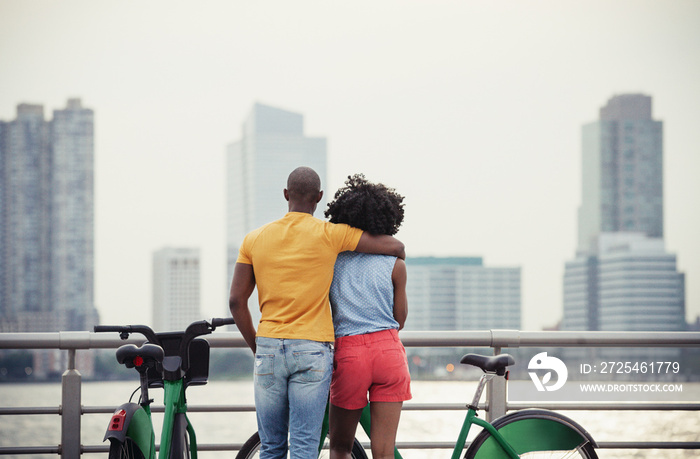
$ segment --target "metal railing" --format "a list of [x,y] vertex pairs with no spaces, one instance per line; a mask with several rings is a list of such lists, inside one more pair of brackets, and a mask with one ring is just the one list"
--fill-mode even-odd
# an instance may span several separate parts
[[[101,407],[81,406],[81,375],[75,368],[75,350],[115,348],[126,343],[141,344],[145,339],[134,338],[124,341],[114,336],[89,332],[58,332],[53,333],[0,333],[0,349],[60,349],[68,352],[68,367],[63,374],[61,404],[57,407],[0,407],[0,415],[57,414],[61,416],[61,444],[54,446],[21,446],[0,448],[0,455],[59,454],[63,458],[76,458],[83,454],[108,452],[108,445],[82,445],[80,434],[81,416],[85,414],[112,413],[115,407]],[[401,338],[404,346],[426,348],[437,347],[460,348],[487,347],[497,354],[505,348],[537,347],[541,348],[566,347],[587,348],[610,347],[672,347],[677,348],[700,347],[700,332],[571,332],[549,331],[536,332],[512,330],[486,330],[479,331],[401,332]],[[487,411],[487,419],[492,420],[511,410],[526,408],[542,408],[556,410],[579,410],[700,411],[700,403],[621,402],[617,403],[580,402],[532,403],[508,402],[506,392],[506,381],[502,378],[494,378],[487,388],[486,402],[480,407]],[[598,442],[599,448],[632,449],[689,449],[700,450],[700,442],[660,442],[617,441],[613,442]],[[238,332],[218,332],[205,338],[213,348],[246,348],[245,342]],[[188,406],[188,412],[231,412],[254,411],[253,405],[213,405],[209,406]],[[404,404],[404,411],[437,410],[466,410],[464,404],[413,404]],[[454,444],[442,442],[397,442],[398,449],[452,449]],[[243,444],[199,444],[199,451],[227,451],[240,449]],[[153,412],[159,412],[158,407],[153,407]]]

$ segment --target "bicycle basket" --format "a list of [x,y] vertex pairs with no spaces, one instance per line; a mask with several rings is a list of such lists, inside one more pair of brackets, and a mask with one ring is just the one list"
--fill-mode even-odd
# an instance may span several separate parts
[[[185,388],[191,385],[203,385],[207,383],[209,368],[210,347],[207,341],[198,337],[190,342],[189,351],[189,368],[185,374],[184,379]],[[163,388],[163,370],[161,365],[159,368],[149,368],[148,373],[148,387]],[[170,350],[170,355],[178,353],[170,348],[176,349],[166,340],[162,340],[163,347],[166,349],[166,356]]]

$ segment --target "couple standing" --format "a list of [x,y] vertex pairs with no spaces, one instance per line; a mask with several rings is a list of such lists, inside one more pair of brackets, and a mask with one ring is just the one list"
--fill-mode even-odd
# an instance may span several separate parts
[[[405,254],[404,245],[393,237],[403,220],[403,197],[382,185],[367,182],[361,174],[350,177],[338,192],[325,213],[330,222],[314,218],[313,214],[323,194],[319,176],[309,167],[299,167],[290,174],[284,194],[289,210],[284,217],[249,233],[243,241],[235,267],[229,300],[231,312],[242,335],[255,354],[255,401],[261,445],[260,458],[286,458],[288,441],[292,459],[316,459],[324,414],[330,388],[330,423],[331,455],[333,459],[349,458],[361,411],[370,399],[372,453],[374,458],[392,458],[402,402],[411,398],[408,368],[405,351],[398,337],[407,315]],[[256,332],[246,303],[257,285],[262,316]],[[329,293],[332,310],[328,307]]]

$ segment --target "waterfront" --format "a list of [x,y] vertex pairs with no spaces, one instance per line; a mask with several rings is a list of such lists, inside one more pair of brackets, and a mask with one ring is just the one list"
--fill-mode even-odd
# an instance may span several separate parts
[[[700,414],[696,412],[599,412],[572,411],[563,413],[580,423],[598,441],[700,441]],[[23,415],[19,416],[0,416],[0,446],[54,446],[60,442],[60,417],[55,415]],[[407,411],[403,413],[397,441],[455,441],[463,416],[462,411]],[[243,443],[255,429],[255,417],[253,412],[237,413],[192,413],[188,415],[195,426],[199,443]],[[252,404],[253,397],[251,381],[213,381],[202,387],[192,387],[188,392],[189,406],[217,404]],[[60,403],[61,384],[0,384],[2,406],[56,406]],[[474,382],[452,381],[413,381],[414,398],[410,403],[466,403],[471,397],[475,386]],[[82,387],[82,405],[87,406],[116,406],[124,402],[136,386],[135,382],[85,382]],[[667,450],[661,451],[599,450],[600,459],[673,458],[700,457],[700,451]],[[82,417],[82,444],[101,445],[108,418],[107,414],[87,414]],[[404,452],[405,459],[442,459],[450,456],[447,450],[414,450]],[[677,394],[677,401],[696,402],[700,399],[700,383],[684,383],[682,393]],[[204,459],[233,458],[233,452],[201,452],[200,457]],[[53,458],[57,455],[2,456],[9,458]],[[161,391],[155,390],[151,392],[156,404],[162,404]],[[511,399],[516,401],[518,382],[511,382]],[[158,426],[161,421],[160,415],[156,412],[154,422]],[[86,458],[101,456],[97,454],[84,454]]]

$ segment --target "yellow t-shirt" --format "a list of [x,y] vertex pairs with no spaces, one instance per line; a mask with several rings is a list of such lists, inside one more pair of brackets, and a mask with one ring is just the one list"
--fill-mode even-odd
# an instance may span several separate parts
[[328,297],[335,263],[338,253],[355,249],[362,234],[361,230],[342,224],[334,224],[318,219],[307,213],[289,212],[282,218],[249,233],[245,238],[240,248],[237,263],[252,264],[254,272],[262,317],[257,330],[257,336],[288,339],[304,339],[325,342],[334,342],[333,322]]

